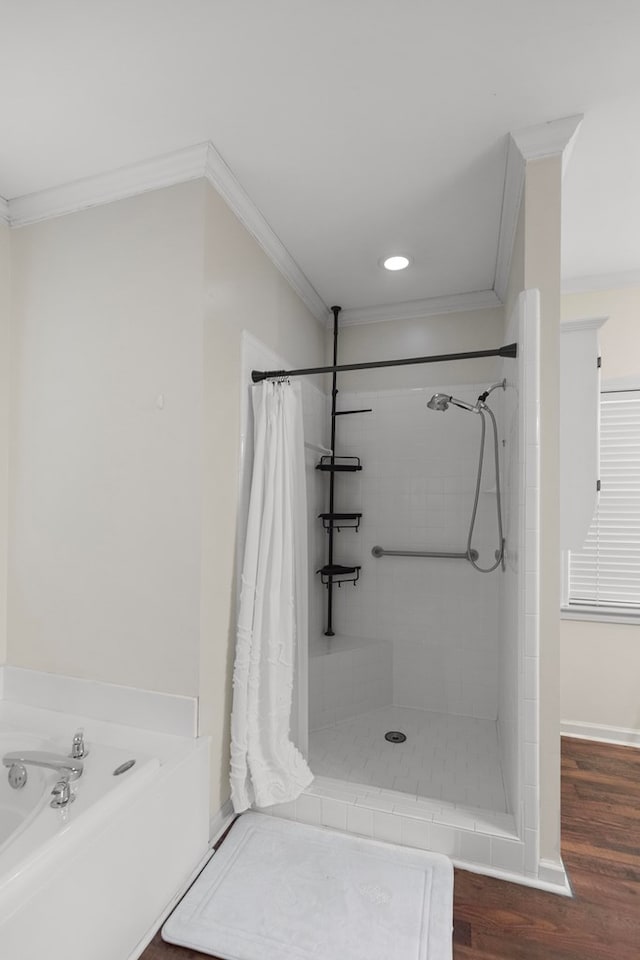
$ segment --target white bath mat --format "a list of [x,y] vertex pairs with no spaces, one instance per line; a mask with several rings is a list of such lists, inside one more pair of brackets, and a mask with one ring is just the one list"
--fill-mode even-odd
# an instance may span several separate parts
[[248,812],[237,821],[225,841],[163,927],[163,940],[228,960],[451,960],[452,950],[453,869],[446,857]]

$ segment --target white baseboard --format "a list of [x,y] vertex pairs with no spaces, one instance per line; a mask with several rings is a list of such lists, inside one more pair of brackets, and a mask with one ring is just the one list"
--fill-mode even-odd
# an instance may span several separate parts
[[541,890],[563,896],[573,897],[573,893],[563,866],[553,861],[540,860],[539,865],[538,875],[514,872],[486,865],[482,865],[454,858],[452,860],[455,867],[461,870]]
[[229,798],[219,811],[211,817],[209,830],[210,844],[215,844],[220,837],[232,822],[235,816],[231,800]]
[[575,721],[562,720],[561,725],[561,735],[574,738],[585,739],[620,745],[640,747],[640,729],[619,727]]
[[545,889],[563,895],[571,897],[574,896],[569,879],[562,861],[549,860],[541,858],[538,867],[538,879],[537,884],[541,889]]

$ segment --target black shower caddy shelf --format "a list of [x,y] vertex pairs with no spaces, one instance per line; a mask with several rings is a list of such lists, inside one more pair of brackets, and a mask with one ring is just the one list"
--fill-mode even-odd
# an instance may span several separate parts
[[339,533],[342,529],[353,529],[357,532],[359,529],[362,513],[320,513],[317,518],[322,520],[324,528],[328,531],[332,527],[337,529]]
[[359,579],[361,567],[360,565],[348,566],[337,564],[326,565],[317,571],[321,577],[321,582],[328,587],[334,584],[339,587],[344,583],[352,582],[355,586]]
[[[362,471],[362,465],[359,457],[335,455],[336,431],[336,418],[340,416],[371,412],[371,408],[363,409],[338,411],[336,407],[338,391],[337,386],[337,373],[334,368],[332,378],[331,438],[331,454],[322,456],[315,469],[329,474],[329,511],[318,515],[328,535],[328,563],[316,571],[327,589],[327,627],[324,635],[333,636],[333,588],[344,583],[356,584],[360,577],[361,565],[341,565],[334,561],[334,533],[347,528],[359,532],[362,512],[336,512],[334,503],[335,483],[335,475],[339,473],[351,473]],[[338,317],[341,307],[332,307],[334,319],[333,342],[333,367],[337,367],[338,339]]]
[[337,457],[328,455],[322,457],[320,462],[316,466],[317,470],[329,472],[354,472],[363,470],[359,457]]

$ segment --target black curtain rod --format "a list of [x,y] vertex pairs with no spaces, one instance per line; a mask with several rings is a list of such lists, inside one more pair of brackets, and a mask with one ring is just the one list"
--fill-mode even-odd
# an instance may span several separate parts
[[488,357],[510,357],[515,358],[517,354],[517,343],[512,343],[496,349],[475,351],[399,359],[308,368],[304,369],[261,371],[253,370],[251,376],[254,383],[260,382],[266,379],[286,378],[294,376],[300,376],[330,373],[338,373],[357,370],[441,362]]

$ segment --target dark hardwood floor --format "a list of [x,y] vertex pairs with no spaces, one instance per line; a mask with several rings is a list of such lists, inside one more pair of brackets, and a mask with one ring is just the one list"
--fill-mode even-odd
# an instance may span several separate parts
[[[640,750],[562,738],[562,853],[575,895],[573,899],[456,870],[454,896],[454,960],[640,960]],[[140,960],[206,960],[203,954],[164,944],[158,933]]]
[[456,960],[640,960],[640,750],[566,738],[562,742],[562,854],[575,896],[571,899],[458,871],[455,884],[454,939]]

